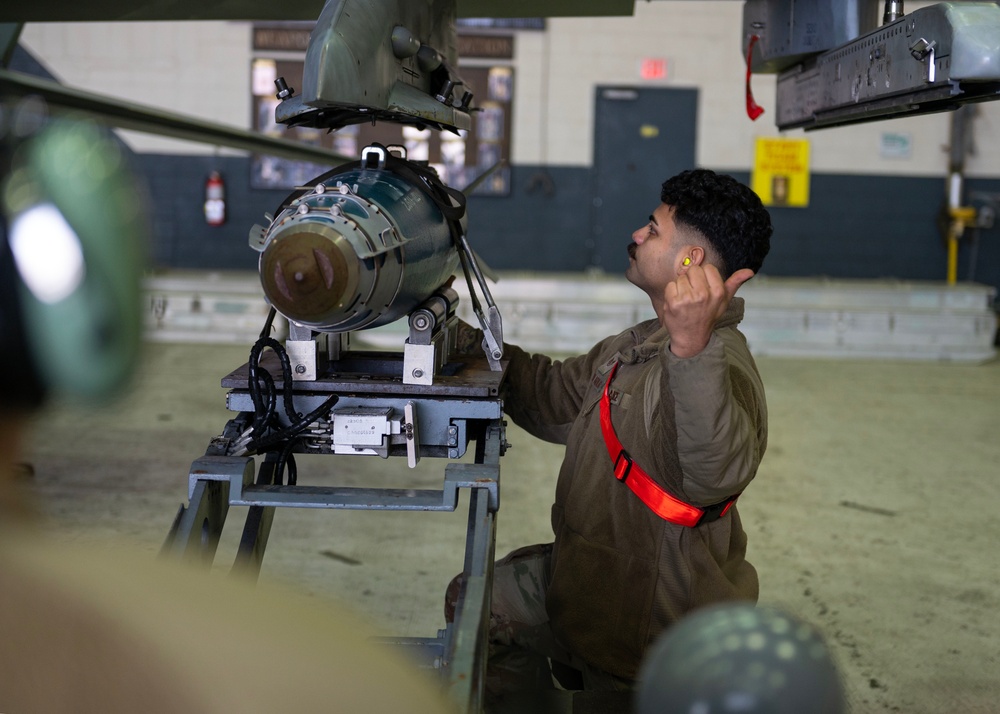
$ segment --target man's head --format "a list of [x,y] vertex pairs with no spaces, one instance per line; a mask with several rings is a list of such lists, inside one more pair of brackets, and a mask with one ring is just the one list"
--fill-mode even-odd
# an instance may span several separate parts
[[769,250],[772,227],[770,217],[759,198],[751,189],[728,176],[704,169],[697,169],[683,172],[665,181],[661,188],[661,202],[673,208],[673,219],[679,229],[692,231],[707,241],[721,263],[716,265],[724,279],[743,267],[758,273]]
[[627,278],[654,298],[661,297],[666,284],[674,280],[692,264],[713,264],[725,279],[743,267],[758,272],[769,249],[772,228],[769,215],[754,192],[731,177],[703,169],[682,172],[663,183],[661,191],[661,204],[650,217],[649,223],[633,233],[633,241],[629,248],[630,263],[626,273]]

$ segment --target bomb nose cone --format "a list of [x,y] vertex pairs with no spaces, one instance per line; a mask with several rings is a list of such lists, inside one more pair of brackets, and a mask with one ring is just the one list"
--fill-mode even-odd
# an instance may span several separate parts
[[305,223],[282,235],[268,246],[262,255],[260,274],[265,294],[278,311],[290,319],[306,325],[323,323],[343,312],[355,302],[357,285],[357,255],[340,233],[326,225]]

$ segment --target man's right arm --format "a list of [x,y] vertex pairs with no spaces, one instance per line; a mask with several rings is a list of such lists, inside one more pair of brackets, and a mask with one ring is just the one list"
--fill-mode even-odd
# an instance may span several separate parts
[[[587,378],[589,361],[587,356],[558,360],[539,354],[531,354],[516,346],[504,343],[504,361],[508,362],[505,379],[501,389],[505,412],[516,424],[538,438],[555,443],[565,443],[570,428],[579,413],[588,384]],[[483,332],[460,321],[457,343],[459,352],[463,354],[481,353]]]
[[504,403],[504,410],[516,424],[538,438],[555,443],[565,444],[571,427],[580,411],[587,381],[582,377],[586,357],[576,357],[562,361],[554,360],[544,355],[528,353],[518,347],[505,344],[504,355],[510,360],[502,392]]

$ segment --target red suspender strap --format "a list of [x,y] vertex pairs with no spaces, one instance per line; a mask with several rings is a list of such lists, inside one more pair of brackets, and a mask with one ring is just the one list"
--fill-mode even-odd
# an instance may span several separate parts
[[618,367],[617,361],[610,373],[604,389],[600,409],[602,433],[610,456],[614,465],[614,473],[617,479],[626,484],[639,499],[656,514],[667,521],[684,526],[691,527],[720,518],[725,515],[736,500],[736,496],[703,509],[693,506],[674,497],[661,488],[638,464],[634,463],[619,441],[612,425],[609,393],[610,385]]

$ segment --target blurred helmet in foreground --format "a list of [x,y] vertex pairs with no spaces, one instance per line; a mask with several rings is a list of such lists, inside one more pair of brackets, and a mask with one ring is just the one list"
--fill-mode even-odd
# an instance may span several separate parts
[[835,664],[821,634],[814,626],[776,609],[745,603],[711,606],[694,612],[665,633],[648,652],[640,673],[635,702],[637,714],[843,714],[846,708],[842,683]]

